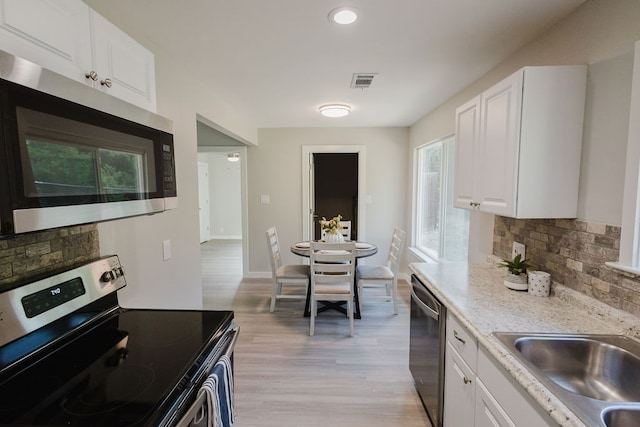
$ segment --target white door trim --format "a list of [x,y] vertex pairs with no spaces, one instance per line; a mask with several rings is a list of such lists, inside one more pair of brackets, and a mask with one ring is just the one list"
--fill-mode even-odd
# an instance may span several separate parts
[[312,153],[358,153],[358,215],[357,219],[358,223],[358,240],[362,241],[366,240],[366,205],[365,201],[366,187],[365,183],[366,145],[303,145],[302,148],[302,221],[302,232],[303,240],[310,240],[310,218],[311,196],[310,185],[311,171],[309,159]]
[[209,163],[198,161],[198,189],[199,211],[199,223],[200,243],[203,243],[211,239],[210,232],[209,191]]

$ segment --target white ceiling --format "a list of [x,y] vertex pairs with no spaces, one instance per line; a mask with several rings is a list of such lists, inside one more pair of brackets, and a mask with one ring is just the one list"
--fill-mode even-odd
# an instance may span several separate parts
[[[585,0],[344,0],[191,0],[187,2],[171,0],[85,0],[90,5],[129,33],[143,35],[159,48],[205,79],[201,87],[259,128],[285,127],[360,126],[410,126],[435,107],[491,69],[524,44],[565,17]],[[330,23],[327,16],[332,8],[345,5],[357,7],[361,13],[357,22],[349,27]],[[318,106],[328,103],[344,103],[352,106],[351,116],[331,120],[318,114]],[[369,89],[350,89],[352,73],[378,73]]]

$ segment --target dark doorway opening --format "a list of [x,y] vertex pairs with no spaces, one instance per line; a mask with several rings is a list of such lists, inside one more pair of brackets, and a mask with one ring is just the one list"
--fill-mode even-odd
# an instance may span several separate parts
[[[358,153],[313,153],[314,173],[314,202],[316,218],[319,219],[323,217],[329,219],[339,214],[343,216],[342,221],[351,221],[351,240],[357,240],[358,196]],[[320,235],[319,222],[315,220],[314,229],[314,234],[318,239]]]

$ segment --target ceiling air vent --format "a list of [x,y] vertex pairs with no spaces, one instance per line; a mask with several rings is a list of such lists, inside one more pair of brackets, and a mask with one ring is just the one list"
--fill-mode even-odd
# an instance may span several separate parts
[[354,73],[351,84],[351,88],[359,88],[363,89],[365,88],[369,88],[376,73]]

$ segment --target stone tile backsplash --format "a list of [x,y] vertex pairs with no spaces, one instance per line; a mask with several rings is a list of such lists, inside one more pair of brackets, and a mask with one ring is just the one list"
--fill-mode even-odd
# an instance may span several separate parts
[[618,261],[621,227],[575,220],[560,219],[526,220],[496,216],[494,225],[493,254],[503,259],[511,257],[512,242],[517,241],[526,245],[526,255],[534,269],[549,272],[553,283],[559,283],[596,299],[611,306],[628,312],[640,317],[640,277],[624,273],[605,266],[605,261]]
[[100,257],[98,227],[94,224],[89,224],[26,234],[9,239],[0,240],[0,291],[6,290],[28,281],[30,278],[37,277],[46,273],[67,268]]

